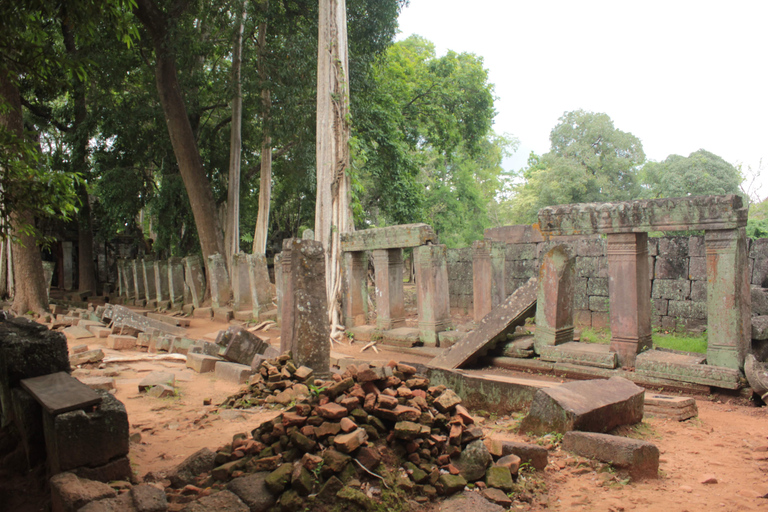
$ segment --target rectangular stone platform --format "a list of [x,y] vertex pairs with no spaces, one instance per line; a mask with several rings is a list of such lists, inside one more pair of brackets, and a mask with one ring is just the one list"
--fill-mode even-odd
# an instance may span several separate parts
[[560,345],[544,346],[540,347],[540,356],[542,360],[560,363],[566,363],[603,368],[613,369],[618,366],[618,358],[616,352],[611,352],[608,345],[604,345],[591,343],[570,342]]
[[412,347],[420,341],[419,334],[419,329],[404,327],[383,331],[381,334],[382,337],[381,342],[386,345],[391,345],[401,347]]
[[90,388],[66,372],[57,372],[57,373],[21,380],[21,385],[51,415],[55,415],[70,411],[87,408],[101,403],[102,397]]
[[674,396],[650,393],[646,390],[645,397],[644,414],[651,415],[657,417],[682,421],[698,416],[698,411],[696,403],[694,399],[690,397]]
[[738,389],[740,385],[740,372],[734,369],[703,364],[705,355],[695,356],[657,350],[650,350],[637,355],[635,371],[640,375],[693,383],[729,389]]
[[393,249],[423,246],[428,242],[434,242],[437,238],[431,226],[424,224],[409,224],[353,231],[341,234],[341,245],[342,251],[361,251],[383,249]]

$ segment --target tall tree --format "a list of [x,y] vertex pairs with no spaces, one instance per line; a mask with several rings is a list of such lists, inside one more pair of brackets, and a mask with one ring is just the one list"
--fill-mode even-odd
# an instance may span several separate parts
[[136,0],[135,14],[150,36],[155,50],[155,66],[156,84],[177,164],[187,192],[194,217],[201,247],[205,260],[212,254],[225,254],[223,234],[217,221],[218,214],[210,183],[206,174],[178,80],[176,61],[176,50],[172,41],[173,30],[184,10],[189,6],[189,2],[177,2],[168,12],[162,11],[154,0]]
[[739,194],[742,177],[740,170],[720,157],[705,150],[701,149],[685,157],[678,155],[671,155],[661,162],[648,162],[643,166],[641,175],[646,196],[651,198],[678,197],[705,195]]
[[338,324],[341,283],[341,260],[340,233],[354,230],[349,203],[349,193],[350,183],[347,169],[349,165],[349,74],[346,9],[346,0],[319,0],[317,84],[317,188],[315,211],[315,239],[323,243],[326,265],[326,285],[332,334]]
[[[270,126],[271,122],[271,93],[268,85],[266,35],[268,25],[265,17],[258,26],[258,69],[261,92],[261,106],[262,136],[260,166],[258,213],[257,217],[252,250],[254,254],[265,254],[267,244],[272,184],[272,143]],[[266,14],[269,8],[269,0],[262,0],[261,9]]]

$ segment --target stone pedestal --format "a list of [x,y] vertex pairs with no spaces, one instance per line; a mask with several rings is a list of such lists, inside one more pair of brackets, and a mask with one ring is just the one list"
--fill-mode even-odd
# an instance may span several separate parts
[[154,270],[155,274],[154,278],[155,280],[156,298],[158,302],[166,301],[170,299],[169,288],[169,283],[168,262],[160,260],[155,262]]
[[612,334],[610,348],[618,354],[620,365],[627,367],[634,367],[636,355],[652,345],[651,334],[651,321],[650,286],[647,243],[647,233],[608,233],[607,238],[606,249],[609,277],[609,303]]
[[[183,258],[184,268],[184,281],[190,292],[192,302],[195,308],[199,308],[204,299],[206,282],[201,260],[198,255]],[[175,291],[171,291],[174,295],[172,301],[176,302]]]
[[365,325],[367,320],[368,301],[367,280],[368,261],[367,254],[363,251],[343,252],[342,269],[342,305],[344,325],[348,328]]
[[144,278],[143,267],[139,258],[134,260],[130,260],[129,264],[132,266],[134,283],[134,293],[133,298],[136,300],[143,300],[145,297],[145,287]]
[[284,292],[283,267],[283,257],[282,252],[274,255],[274,269],[276,293],[277,313],[276,318],[276,322],[280,327],[282,324],[282,304]]
[[424,245],[414,249],[414,257],[416,268],[416,281],[420,338],[424,345],[436,346],[438,339],[437,333],[450,328],[450,313],[446,253],[446,245]]
[[252,302],[250,281],[247,258],[248,254],[240,252],[232,255],[231,276],[231,284],[233,296],[233,310],[238,311],[252,308]]
[[559,245],[550,250],[544,257],[539,271],[536,316],[535,344],[537,352],[541,353],[541,347],[558,345],[572,341],[574,332],[573,315],[573,305],[575,282],[575,258],[569,249],[563,245]]
[[[168,283],[169,300],[175,304],[181,304],[185,302],[185,287],[186,289],[184,262],[181,258],[173,257],[168,259],[167,277]],[[196,258],[196,265],[199,271],[200,269],[198,256],[189,258]],[[204,278],[200,276],[202,279],[200,287],[204,291]]]
[[62,242],[63,262],[63,278],[62,280],[64,289],[68,291],[73,289],[74,274],[73,267],[73,242],[64,241]]
[[373,251],[373,256],[375,272],[377,323],[377,328],[381,330],[389,330],[405,326],[405,315],[403,285],[403,266],[402,249],[378,249]]
[[264,313],[271,308],[273,297],[272,289],[265,255],[261,254],[251,254],[247,256],[247,263],[249,279],[249,292],[251,296],[252,309],[254,318],[258,318],[260,314]]
[[155,269],[155,261],[142,259],[141,264],[145,286],[145,299],[148,301],[152,301],[157,299]]
[[282,312],[284,319],[281,330],[281,352],[291,352],[297,366],[303,365],[312,368],[317,376],[327,375],[330,370],[330,337],[325,280],[325,259],[322,243],[313,240],[287,239],[283,241],[283,266],[284,278],[287,285],[284,290]]
[[232,295],[232,291],[224,257],[221,253],[208,256],[207,267],[211,289],[211,297],[213,308],[225,307],[229,301]]
[[707,364],[720,366],[738,370],[742,368],[751,337],[751,296],[749,283],[747,251],[745,228],[705,231],[705,242],[707,262],[707,293],[708,335]]
[[474,241],[473,246],[473,291],[474,319],[477,323],[496,306],[503,302],[506,298],[505,287],[505,244],[497,242],[483,241]]

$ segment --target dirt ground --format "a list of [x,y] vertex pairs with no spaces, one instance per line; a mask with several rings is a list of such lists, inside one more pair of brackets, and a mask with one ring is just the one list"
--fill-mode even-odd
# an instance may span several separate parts
[[[699,417],[683,422],[647,417],[640,425],[625,429],[620,433],[652,442],[661,450],[660,479],[633,483],[607,466],[573,456],[559,449],[555,439],[530,439],[515,432],[520,417],[477,417],[489,434],[498,437],[551,445],[549,463],[545,471],[523,476],[543,490],[534,503],[514,502],[512,510],[665,511],[693,511],[710,510],[736,511],[768,509],[768,452],[768,410],[752,406],[743,398],[698,396]],[[132,437],[130,457],[135,473],[140,479],[149,473],[158,474],[173,467],[202,446],[214,449],[229,442],[236,433],[250,431],[280,411],[257,408],[245,411],[222,410],[215,406],[237,390],[238,386],[217,381],[212,374],[197,374],[180,362],[157,361],[110,364],[101,369],[77,370],[74,375],[110,375],[116,378],[117,396],[127,407]],[[158,399],[139,394],[137,385],[145,374],[154,370],[173,371],[179,392],[177,397]],[[426,363],[429,358],[384,350],[359,352],[364,343],[334,345],[332,352],[370,361],[390,359]],[[226,324],[192,318],[188,337],[203,337],[224,328]],[[102,347],[95,338],[70,342],[70,346],[86,342],[90,348]],[[279,329],[263,331],[278,344]],[[132,354],[125,351],[117,352],[105,349],[107,356]],[[211,399],[211,405],[203,405],[205,399]]]

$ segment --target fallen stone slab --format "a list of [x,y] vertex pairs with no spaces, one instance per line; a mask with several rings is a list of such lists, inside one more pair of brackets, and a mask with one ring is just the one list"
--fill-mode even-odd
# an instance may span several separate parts
[[500,458],[513,455],[520,459],[520,464],[529,464],[538,471],[543,471],[546,467],[548,463],[548,451],[543,447],[538,445],[527,443],[503,440],[492,438],[486,438],[484,442],[490,453],[495,457]]
[[621,377],[606,379],[570,382],[557,387],[538,390],[535,396],[528,415],[523,420],[520,428],[522,432],[529,432],[539,435],[552,432],[564,433],[571,430],[578,430],[590,432],[607,432],[619,426],[637,423],[643,419],[644,389]]
[[118,493],[107,484],[80,478],[72,473],[66,472],[55,475],[50,479],[51,495],[51,502],[52,510],[59,512],[74,512],[80,509],[92,501],[115,497]]
[[106,343],[106,347],[115,350],[129,350],[135,348],[137,343],[137,339],[135,336],[121,335],[112,334],[107,337]]
[[575,454],[608,463],[617,468],[627,470],[633,479],[658,478],[659,456],[659,449],[654,445],[646,441],[639,440],[605,434],[570,431],[563,436],[562,448]]
[[187,356],[186,367],[193,369],[196,373],[208,373],[214,371],[216,363],[221,360],[220,358],[203,354],[189,353]]
[[116,387],[115,379],[111,377],[100,377],[86,377],[78,379],[84,384],[90,388],[96,390],[96,389],[107,390],[115,389]]
[[195,308],[193,312],[193,318],[211,319],[213,315],[213,309],[209,307],[203,307],[199,308]]
[[90,350],[70,356],[69,361],[71,366],[76,366],[88,363],[96,363],[104,359],[104,353],[102,349],[93,349],[95,350]]
[[147,389],[146,394],[151,397],[158,398],[162,398],[171,397],[176,395],[176,391],[174,387],[168,385],[160,384]]
[[429,365],[441,368],[452,369],[460,367],[472,361],[492,348],[498,342],[506,339],[507,334],[513,333],[516,327],[523,324],[527,318],[533,316],[535,309],[538,291],[537,278],[531,277],[528,282],[519,288],[503,302],[488,313],[480,322],[476,329],[469,333],[464,340],[451,347],[448,351],[433,359]]
[[171,483],[171,487],[178,488],[193,482],[194,478],[201,473],[210,472],[215,466],[216,453],[205,447],[190,455],[180,464],[167,473],[167,477]]
[[88,330],[93,333],[94,336],[98,338],[106,338],[112,333],[112,329],[103,326],[89,325]]
[[263,354],[269,344],[254,334],[239,326],[233,326],[221,332],[217,339],[217,344],[226,347],[222,355],[226,360],[244,365],[250,365],[253,359],[256,354]]
[[616,352],[610,351],[610,347],[606,345],[591,343],[570,342],[559,345],[542,346],[539,348],[540,354],[540,359],[544,361],[550,361],[558,363],[565,363],[603,368],[613,369],[618,366],[618,356]]
[[84,327],[76,326],[64,328],[62,331],[68,339],[73,340],[85,339],[94,337],[94,334],[89,330]]
[[249,507],[251,511],[265,512],[275,505],[276,498],[271,494],[266,486],[265,481],[268,472],[258,472],[233,479],[227,486],[227,489],[235,494]]
[[175,376],[172,372],[152,371],[145,377],[141,381],[138,386],[138,391],[141,392],[146,391],[154,386],[165,385],[173,387],[175,386]]
[[160,332],[180,336],[187,332],[184,328],[171,325],[165,322],[149,318],[120,305],[106,304],[103,314],[103,318],[111,319],[114,327],[120,327],[124,326],[129,327],[145,332],[151,331],[153,329]]
[[673,396],[658,394],[653,394],[646,391],[645,395],[644,414],[667,419],[673,419],[679,421],[684,421],[698,415],[698,411],[696,402],[692,397]]
[[401,347],[412,347],[420,341],[419,333],[419,329],[406,327],[391,329],[392,330],[381,331],[381,343],[383,344]]
[[645,376],[699,384],[729,389],[738,389],[740,385],[740,370],[704,364],[706,356],[682,354],[658,350],[649,350],[637,355],[635,367],[637,374]]
[[217,361],[215,364],[214,374],[216,379],[219,379],[237,384],[242,384],[248,381],[248,379],[252,373],[252,368],[248,365],[244,365],[236,363],[223,361]]

